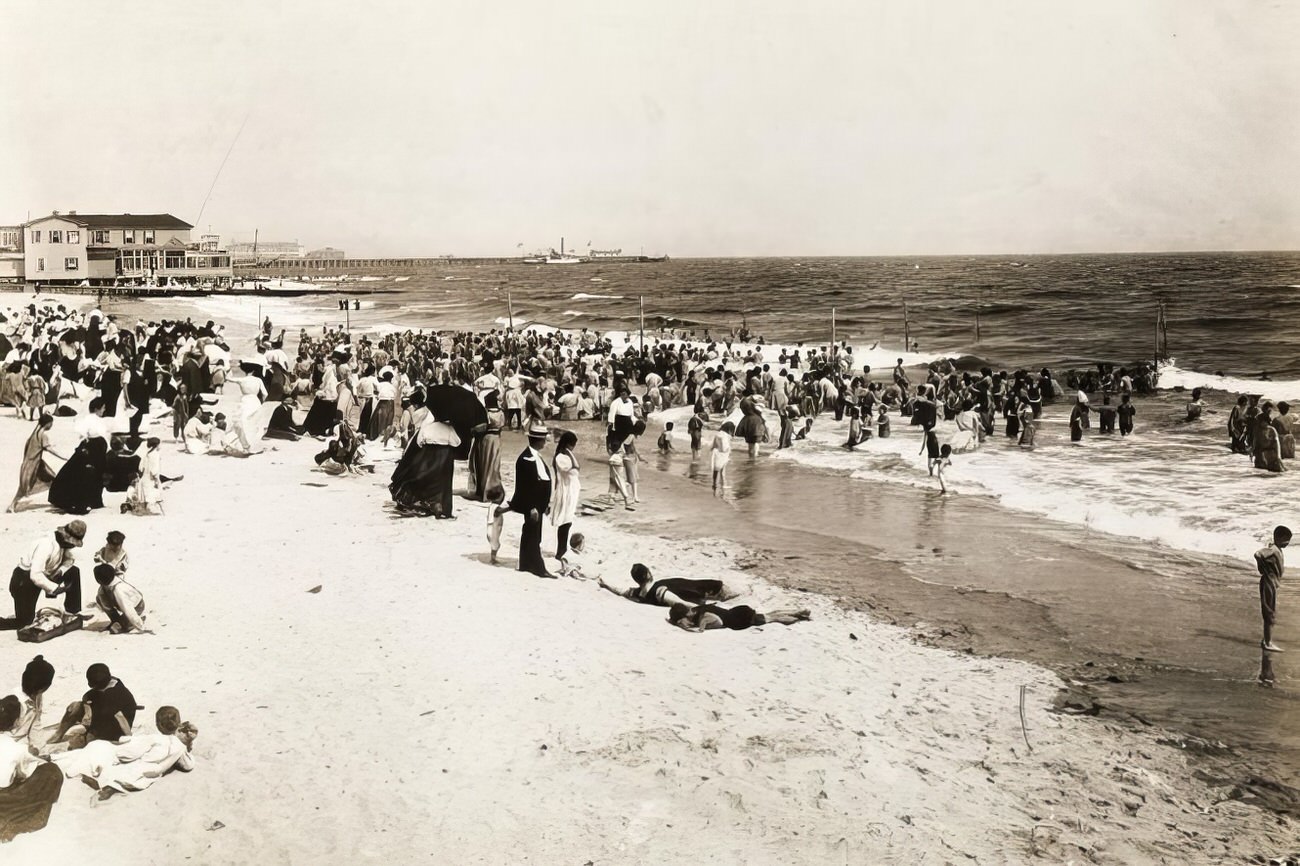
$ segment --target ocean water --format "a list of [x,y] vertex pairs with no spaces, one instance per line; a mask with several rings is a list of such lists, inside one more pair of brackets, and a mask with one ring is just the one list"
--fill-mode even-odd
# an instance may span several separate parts
[[[1115,255],[923,258],[704,259],[620,265],[450,267],[362,284],[377,292],[362,298],[362,309],[342,313],[333,298],[203,298],[191,302],[203,316],[252,324],[266,316],[291,331],[346,323],[355,331],[378,333],[405,328],[487,329],[513,323],[568,329],[590,328],[635,340],[642,300],[649,340],[662,329],[718,339],[744,324],[771,344],[829,345],[833,307],[837,337],[853,345],[855,358],[885,378],[897,357],[914,366],[947,356],[998,369],[1083,368],[1099,362],[1130,364],[1153,357],[1157,310],[1165,305],[1169,356],[1162,369],[1160,395],[1137,398],[1137,429],[1132,437],[1100,437],[1094,428],[1081,446],[1068,442],[1068,403],[1047,407],[1036,450],[1025,453],[998,432],[976,452],[956,455],[949,478],[958,494],[990,497],[1025,519],[1048,518],[1084,529],[1204,554],[1247,558],[1278,522],[1299,524],[1300,472],[1269,475],[1227,449],[1226,411],[1235,393],[1252,393],[1300,404],[1300,254]],[[809,440],[773,456],[812,472],[837,473],[863,483],[930,486],[917,430],[895,415],[893,437],[843,449],[848,424],[823,415]],[[1210,387],[1211,410],[1198,423],[1184,423],[1185,388]],[[920,350],[903,353],[905,303],[910,337]],[[172,300],[151,301],[163,316]]]

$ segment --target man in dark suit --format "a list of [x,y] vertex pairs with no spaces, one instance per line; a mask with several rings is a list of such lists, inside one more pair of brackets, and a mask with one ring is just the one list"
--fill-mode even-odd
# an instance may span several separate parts
[[524,523],[521,535],[518,570],[530,572],[540,577],[555,578],[547,569],[541,551],[542,526],[543,516],[549,509],[552,485],[549,468],[540,452],[545,445],[549,432],[544,424],[535,421],[528,429],[528,446],[517,459],[515,469],[515,487],[509,509],[524,516]]

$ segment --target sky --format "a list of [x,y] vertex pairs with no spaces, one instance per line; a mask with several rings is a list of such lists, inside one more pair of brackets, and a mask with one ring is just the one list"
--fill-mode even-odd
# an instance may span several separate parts
[[872,255],[1300,249],[1300,4],[1169,0],[1045,3],[1040,0],[854,0],[850,2],[491,2],[283,0],[72,4],[5,0],[9,86],[0,107],[0,224],[52,212],[169,212],[229,240],[299,240],[309,248],[332,245],[357,256],[504,255],[566,245],[679,256]]

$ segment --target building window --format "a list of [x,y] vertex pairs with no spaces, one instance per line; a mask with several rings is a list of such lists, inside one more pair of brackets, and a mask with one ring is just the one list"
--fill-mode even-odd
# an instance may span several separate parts
[[148,244],[155,244],[155,230],[143,230],[143,243]]
[[136,243],[136,234],[135,230],[127,230],[123,229],[123,243],[128,244],[132,244]]
[[208,265],[208,258],[205,256],[197,256],[196,259],[196,264],[198,268],[206,268]]
[[69,230],[67,233],[67,243],[72,244],[80,244],[80,235],[79,230]]
[[70,271],[76,271],[79,267],[79,261],[78,257],[65,257],[65,270]]
[[41,230],[32,230],[32,243],[41,243]]
[[45,258],[41,257],[37,259],[37,271],[42,273],[45,269]]
[[109,244],[109,231],[105,230],[95,230],[91,232],[92,238],[92,242],[96,244]]
[[63,234],[62,230],[49,230],[49,243],[54,244],[61,244],[63,241]]

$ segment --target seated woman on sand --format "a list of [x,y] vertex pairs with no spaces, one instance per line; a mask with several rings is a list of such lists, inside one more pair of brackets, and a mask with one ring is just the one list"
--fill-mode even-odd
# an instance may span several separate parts
[[632,565],[631,576],[637,586],[620,590],[599,579],[601,587],[622,597],[641,603],[670,607],[677,604],[694,605],[702,604],[708,601],[726,601],[741,594],[720,580],[709,579],[672,578],[655,581],[648,567],[640,563]]
[[810,619],[810,612],[806,610],[777,610],[765,614],[757,612],[751,607],[744,605],[728,608],[710,604],[692,606],[685,604],[673,604],[667,621],[685,630],[698,632],[715,629],[741,630],[774,622],[789,625]]
[[63,779],[57,767],[36,757],[29,748],[26,740],[13,738],[10,733],[19,723],[22,716],[22,706],[18,696],[8,695],[0,699],[0,842],[11,841],[17,834],[37,831],[45,827],[53,805],[58,799]]

